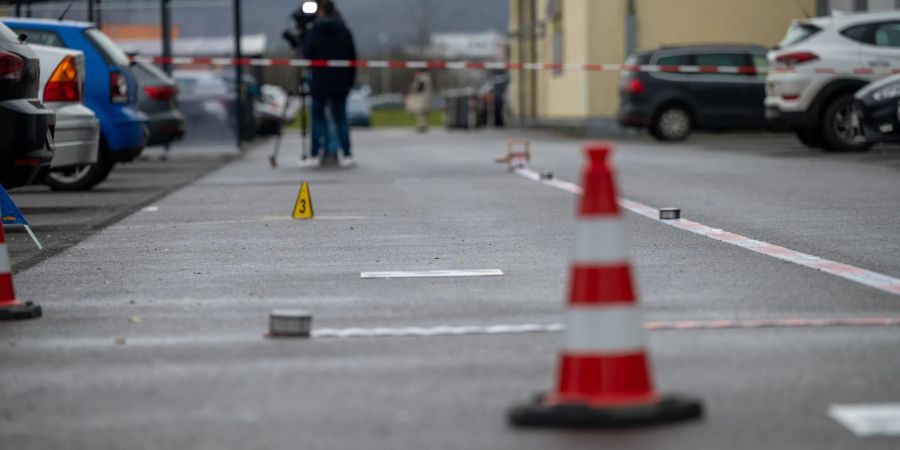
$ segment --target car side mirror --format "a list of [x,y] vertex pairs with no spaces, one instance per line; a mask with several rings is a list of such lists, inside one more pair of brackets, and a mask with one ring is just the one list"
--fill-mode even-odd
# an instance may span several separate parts
[[18,36],[18,38],[21,43],[25,43],[26,39],[27,41],[28,35],[25,33],[20,33]]

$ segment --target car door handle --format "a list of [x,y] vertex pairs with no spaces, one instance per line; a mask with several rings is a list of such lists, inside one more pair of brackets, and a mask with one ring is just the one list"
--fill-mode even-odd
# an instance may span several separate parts
[[869,62],[870,67],[891,67],[891,62],[887,60],[873,60]]

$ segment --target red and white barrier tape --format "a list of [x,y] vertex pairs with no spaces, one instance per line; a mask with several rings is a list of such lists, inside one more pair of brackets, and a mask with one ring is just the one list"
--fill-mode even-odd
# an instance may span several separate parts
[[[242,66],[271,67],[278,66],[315,68],[332,67],[453,70],[474,69],[501,70],[556,71],[619,72],[699,73],[708,74],[745,74],[750,75],[768,72],[767,69],[750,66],[729,66],[662,65],[595,64],[579,63],[560,64],[538,63],[475,62],[471,61],[411,61],[389,60],[322,60],[275,58],[186,57],[135,56],[132,60],[148,63],[181,65]],[[813,68],[807,69],[799,67],[786,68],[778,67],[771,70],[780,73],[794,73],[836,74],[845,73],[863,75],[879,74],[883,75],[900,74],[900,67],[892,68],[857,68],[841,70],[833,68]]]

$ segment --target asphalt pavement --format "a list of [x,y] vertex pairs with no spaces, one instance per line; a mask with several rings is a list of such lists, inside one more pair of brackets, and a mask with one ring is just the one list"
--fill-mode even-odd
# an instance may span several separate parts
[[43,249],[39,249],[22,226],[9,226],[5,230],[14,272],[23,270],[72,246],[99,230],[126,217],[143,206],[157,200],[204,175],[238,156],[240,152],[232,146],[224,144],[194,145],[176,145],[167,151],[161,147],[149,147],[136,162],[117,164],[107,180],[90,191],[74,192],[56,192],[43,185],[26,186],[9,192],[11,197],[28,221]]
[[[242,156],[16,275],[18,297],[42,304],[45,318],[0,327],[0,439],[3,448],[474,449],[619,448],[644,449],[897,449],[897,437],[860,438],[826,414],[833,404],[900,403],[900,328],[876,322],[900,317],[900,295],[687,232],[629,212],[624,215],[647,331],[658,390],[702,397],[707,413],[702,420],[663,427],[598,431],[523,431],[506,424],[507,408],[553,386],[559,335],[552,326],[561,324],[575,229],[574,194],[512,174],[492,161],[505,152],[507,138],[531,139],[534,168],[579,184],[582,142],[550,133],[519,130],[418,135],[409,130],[355,131],[356,169],[314,170],[297,168],[299,138],[288,138],[278,171],[268,168],[269,143],[261,143]],[[688,220],[891,277],[900,277],[900,149],[887,147],[864,154],[827,155],[805,149],[788,137],[765,135],[705,135],[682,144],[663,145],[636,137],[616,144],[615,157],[621,197],[655,207],[677,206]],[[269,311],[286,308],[310,310],[318,337],[307,340],[265,339]],[[362,280],[361,271],[502,269],[501,277]],[[317,218],[298,222],[289,217],[301,182],[309,181]],[[811,319],[866,323],[870,326],[826,326]],[[747,326],[756,320],[776,321],[777,327]],[[471,330],[454,336],[446,326]]]

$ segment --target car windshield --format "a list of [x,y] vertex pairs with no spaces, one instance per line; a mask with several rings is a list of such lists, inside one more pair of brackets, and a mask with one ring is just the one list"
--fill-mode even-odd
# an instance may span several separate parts
[[821,28],[808,23],[793,23],[789,28],[784,39],[778,44],[778,48],[786,48],[798,44],[822,30]]
[[4,24],[0,23],[0,40],[10,42],[18,43],[18,36]]
[[98,49],[104,56],[108,63],[110,63],[125,67],[130,66],[130,61],[127,55],[111,40],[101,31],[95,28],[90,28],[85,31],[86,36],[95,44]]

